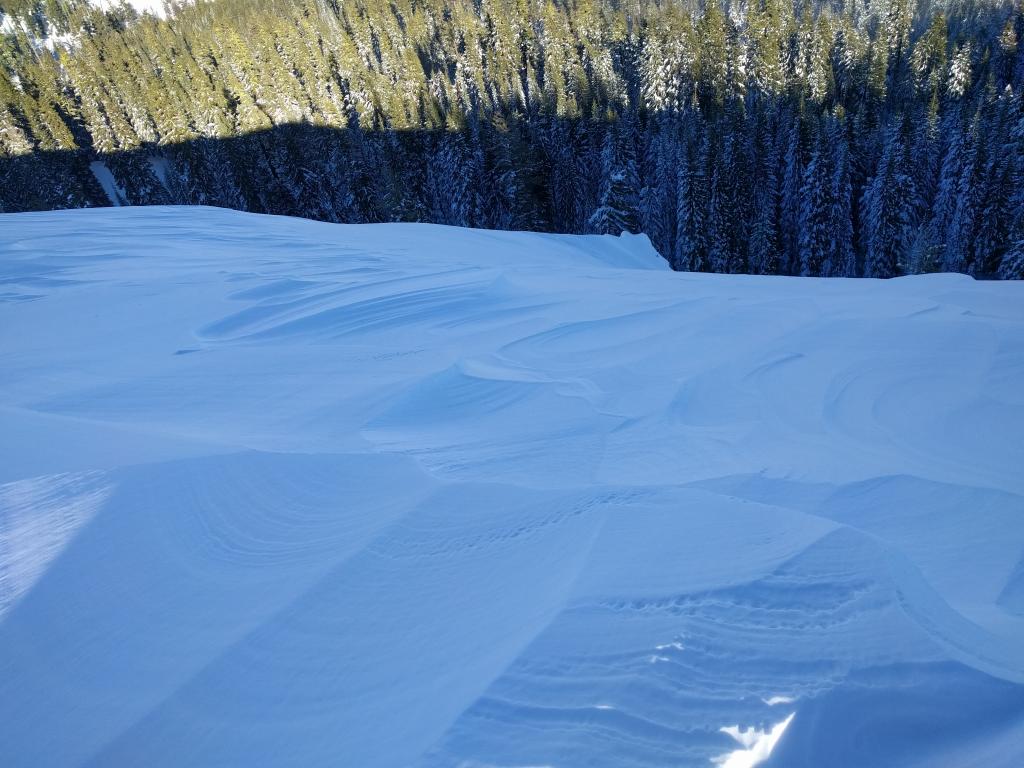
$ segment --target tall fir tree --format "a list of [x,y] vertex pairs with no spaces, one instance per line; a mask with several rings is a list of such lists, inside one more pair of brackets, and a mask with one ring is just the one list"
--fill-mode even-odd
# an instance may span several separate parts
[[910,201],[911,183],[904,166],[902,144],[898,127],[892,126],[886,133],[883,149],[876,173],[866,188],[862,202],[865,246],[865,266],[864,273],[866,277],[885,278],[895,276],[904,262],[908,241],[908,227],[910,219]]

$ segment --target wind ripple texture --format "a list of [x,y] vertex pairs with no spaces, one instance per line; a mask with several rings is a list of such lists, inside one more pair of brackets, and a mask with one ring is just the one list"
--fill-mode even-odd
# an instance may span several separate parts
[[234,766],[603,767],[1020,767],[1024,750],[1024,285],[943,274],[882,281],[673,274],[643,236],[582,237],[466,230],[427,225],[335,225],[207,208],[122,208],[0,215],[0,762],[13,768]]

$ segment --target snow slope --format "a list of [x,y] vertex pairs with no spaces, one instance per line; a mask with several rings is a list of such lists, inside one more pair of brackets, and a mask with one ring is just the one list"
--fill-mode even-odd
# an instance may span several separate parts
[[1020,767],[1024,753],[1024,285],[938,275],[879,282],[672,274],[641,237],[605,238],[467,231],[427,225],[343,226],[198,208],[124,208],[0,216],[0,752],[9,766],[641,766]]

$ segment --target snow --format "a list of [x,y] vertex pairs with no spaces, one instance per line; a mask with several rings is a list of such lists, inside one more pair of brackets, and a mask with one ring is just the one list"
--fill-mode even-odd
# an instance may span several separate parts
[[92,161],[89,165],[94,176],[100,184],[108,200],[112,206],[117,207],[126,204],[126,196],[125,192],[117,183],[115,178],[107,165],[101,161]]
[[[135,9],[135,11],[141,14],[149,13],[159,18],[166,18],[170,9],[173,13],[173,5],[169,8],[168,4],[163,0],[126,0],[128,5]],[[107,10],[120,4],[121,0],[88,0],[91,4],[103,10]]]
[[792,713],[787,718],[771,727],[768,731],[761,731],[752,727],[745,730],[738,726],[724,727],[719,730],[730,736],[744,748],[716,758],[713,761],[723,768],[753,768],[769,758],[775,746],[791,722],[796,713]]
[[124,208],[0,215],[0,739],[6,764],[31,766],[766,766],[1020,766],[1024,759],[1024,285],[933,275],[885,281],[672,274],[643,237],[581,237],[463,230],[429,225],[336,225],[202,208]]
[[165,189],[169,189],[170,185],[168,179],[169,164],[165,158],[156,156],[149,156],[147,159],[150,166],[158,180]]
[[[19,32],[23,33],[31,44],[38,50],[44,49],[53,52],[59,47],[69,48],[77,43],[77,36],[67,32],[63,32],[49,20],[47,20],[44,34],[40,36],[25,18],[7,15],[0,11],[0,34],[13,34]],[[16,73],[10,73],[11,80],[20,91],[22,82]]]
[[42,42],[43,47],[52,53],[59,47],[69,49],[74,46],[79,42],[77,35],[69,32],[63,32],[51,22],[47,20],[47,29],[46,36]]

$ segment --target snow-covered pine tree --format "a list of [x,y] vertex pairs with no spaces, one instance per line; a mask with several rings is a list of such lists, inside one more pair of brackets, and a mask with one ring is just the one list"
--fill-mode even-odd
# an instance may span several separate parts
[[640,227],[660,253],[671,253],[674,245],[676,176],[676,167],[674,161],[675,145],[667,129],[660,130],[653,123],[649,130],[657,132],[644,142],[648,148],[645,166],[645,183],[640,194]]
[[1017,280],[1024,279],[1024,236],[1017,236],[1011,243],[1009,248],[1003,255],[999,271],[999,278],[1006,280],[1013,279]]
[[465,226],[469,224],[472,202],[471,185],[477,180],[471,157],[460,134],[445,132],[434,143],[427,167],[427,187],[429,195],[429,215],[431,221],[456,226]]
[[978,222],[979,197],[978,174],[979,147],[978,122],[976,117],[971,126],[965,134],[961,161],[959,165],[959,173],[954,186],[952,215],[943,237],[946,250],[943,267],[945,271],[971,273],[974,268],[974,244],[973,240]]
[[[1021,95],[1017,94],[1018,115],[1011,131],[1010,153],[1017,163],[1013,173],[1014,190],[1011,201],[1011,208],[1016,212],[1009,238],[1009,245],[1000,262],[998,276],[1002,279],[1024,279],[1024,106],[1021,102]],[[1024,15],[1021,16],[1021,32],[1024,33]]]
[[602,157],[604,177],[599,205],[588,220],[589,231],[598,234],[620,234],[624,232],[640,232],[639,207],[639,181],[635,157],[632,150],[632,138],[627,129],[617,124],[606,134]]
[[885,278],[895,276],[903,263],[908,243],[908,226],[910,218],[910,205],[911,181],[904,168],[902,143],[898,127],[892,125],[887,129],[882,153],[876,172],[866,188],[862,202],[862,213],[866,248],[864,273],[866,277]]
[[801,187],[803,178],[803,165],[801,147],[800,117],[792,117],[787,121],[780,121],[780,129],[788,122],[782,137],[784,144],[779,233],[780,271],[785,274],[800,274],[799,245]]
[[747,247],[747,268],[754,274],[776,274],[779,268],[778,261],[778,171],[779,160],[777,145],[774,138],[774,120],[770,119],[767,111],[759,115],[754,127],[754,146],[755,170],[750,181],[752,186],[752,207]]
[[856,257],[855,253],[852,214],[852,187],[850,151],[844,116],[840,114],[829,119],[826,134],[826,142],[831,154],[831,172],[830,205],[828,213],[828,227],[830,234],[829,256],[826,261],[828,268],[821,271],[822,276],[856,277]]
[[1016,217],[1015,202],[1015,167],[1019,162],[1020,146],[1013,136],[1011,130],[1014,110],[1018,99],[1008,85],[998,96],[991,92],[985,106],[986,115],[982,122],[985,137],[980,143],[984,157],[978,159],[982,164],[977,182],[979,220],[984,224],[978,227],[972,243],[974,258],[971,273],[980,276],[990,276],[998,273],[1003,255],[1011,243],[1011,231]]
[[591,231],[597,234],[620,234],[624,232],[639,232],[639,224],[636,211],[637,193],[630,184],[626,171],[618,169],[611,172],[606,182],[600,205],[590,218],[588,223]]
[[709,193],[706,223],[708,248],[707,257],[710,270],[714,272],[727,273],[731,271],[728,225],[729,227],[724,189],[722,178],[724,170],[720,165],[714,164],[709,179]]
[[830,230],[831,196],[830,150],[826,143],[824,132],[818,130],[819,136],[812,151],[810,159],[804,169],[800,197],[798,250],[801,276],[817,276],[833,271],[830,261],[832,234]]
[[706,271],[711,267],[708,258],[707,205],[708,195],[706,174],[709,157],[708,139],[704,133],[698,152],[693,156],[685,139],[680,149],[676,215],[676,242],[674,266],[678,269],[690,271]]
[[[31,14],[0,34],[0,176],[2,204],[13,209],[105,204],[107,197],[90,170],[90,160],[104,157],[129,202],[199,202],[344,220],[423,220],[581,232],[602,205],[630,214],[674,263],[704,269],[839,273],[861,272],[870,228],[860,204],[874,181],[890,125],[902,124],[903,173],[913,180],[903,271],[959,268],[984,275],[999,273],[1017,241],[1020,203],[1009,194],[1021,149],[1006,150],[1006,128],[1020,112],[1024,80],[1024,12],[1019,2],[945,20],[949,5],[890,0],[794,7],[786,0],[725,4],[532,0],[406,0],[341,3],[330,0],[256,0],[176,5],[169,19],[142,18],[126,5],[110,8],[10,0]],[[810,162],[827,171],[829,252],[816,269],[808,244],[821,230],[801,188]],[[841,115],[845,139],[823,151],[812,127]],[[637,162],[601,162],[607,134]],[[50,39],[50,13],[59,13],[75,44]],[[321,147],[321,130],[333,132],[343,156]],[[671,159],[684,142],[691,152],[686,172]]]

